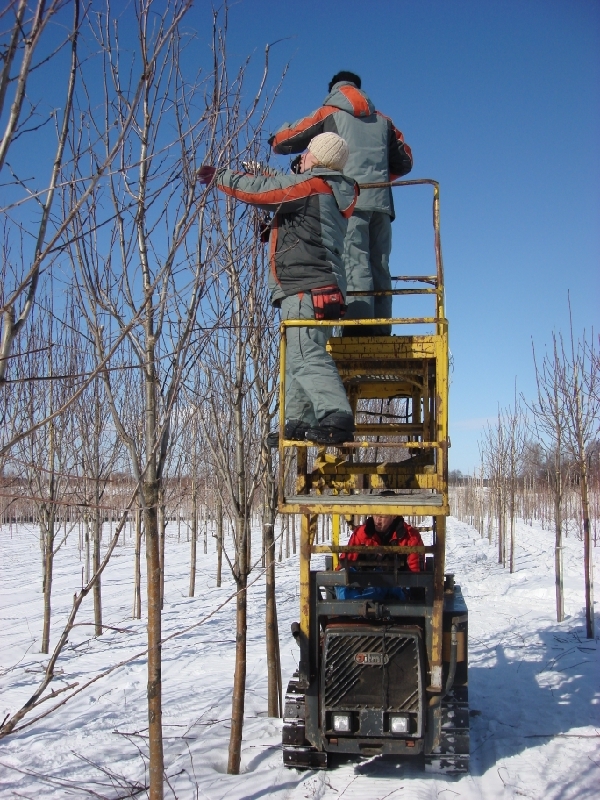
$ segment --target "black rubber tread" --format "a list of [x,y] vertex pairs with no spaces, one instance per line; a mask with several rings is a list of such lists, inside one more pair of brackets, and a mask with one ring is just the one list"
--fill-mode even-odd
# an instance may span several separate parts
[[282,732],[282,743],[285,749],[286,745],[298,746],[305,746],[305,729],[304,724],[286,722],[283,727]]
[[453,775],[463,774],[469,771],[470,748],[469,725],[468,690],[466,686],[461,686],[453,689],[444,699],[441,706],[442,724],[439,747],[432,753],[425,756],[426,771],[435,773]]
[[284,766],[288,768],[307,769],[326,769],[328,765],[327,753],[318,751],[312,746],[307,747],[289,748],[284,748],[283,753],[283,760]]
[[305,706],[304,692],[299,688],[297,680],[292,679],[288,686],[285,699],[282,738],[283,762],[285,767],[303,769],[325,769],[328,765],[328,758],[327,753],[319,751],[305,739],[305,726],[304,722]]

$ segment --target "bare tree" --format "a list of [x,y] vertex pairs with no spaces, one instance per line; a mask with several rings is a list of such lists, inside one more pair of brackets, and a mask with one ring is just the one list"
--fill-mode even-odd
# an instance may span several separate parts
[[[148,686],[150,798],[163,797],[162,705],[161,700],[161,570],[159,508],[164,502],[165,471],[174,408],[190,364],[200,351],[204,334],[195,323],[208,275],[203,212],[205,195],[199,193],[195,178],[196,168],[214,143],[213,87],[218,76],[210,74],[205,85],[184,80],[180,57],[182,42],[178,25],[188,4],[174,2],[162,6],[158,15],[150,3],[140,6],[138,16],[138,53],[144,76],[139,104],[132,126],[128,123],[134,86],[129,85],[129,55],[118,47],[118,22],[102,15],[96,33],[107,60],[105,116],[112,125],[102,124],[95,132],[106,153],[112,152],[111,126],[122,141],[118,156],[119,169],[81,205],[75,173],[65,204],[82,208],[71,224],[69,249],[83,316],[92,336],[114,425],[127,448],[135,480],[139,483],[146,546],[148,627]],[[120,380],[122,369],[131,369],[133,359],[136,391],[124,394]],[[120,332],[126,332],[127,344],[111,359],[107,358]],[[95,156],[91,139],[81,151],[77,164]],[[208,104],[200,115],[197,109],[206,99]],[[138,419],[144,419],[141,433],[138,428]],[[103,225],[102,213],[106,213],[108,224]]]
[[[232,203],[228,202],[228,247],[222,272],[226,277],[228,287],[215,292],[214,302],[224,302],[225,306],[218,308],[221,326],[203,353],[200,363],[204,379],[203,394],[205,398],[199,417],[211,458],[211,469],[218,478],[224,501],[223,506],[233,530],[233,557],[228,556],[228,548],[223,544],[223,551],[237,586],[236,635],[236,661],[232,702],[232,717],[228,769],[229,774],[238,774],[240,766],[246,677],[247,583],[251,568],[250,548],[252,511],[264,479],[266,464],[265,451],[261,442],[261,430],[258,411],[257,377],[252,364],[250,339],[253,320],[248,301],[254,290],[252,280],[261,281],[254,264],[251,259],[252,247],[247,241],[248,233],[254,235],[253,226],[245,227],[234,215]],[[211,227],[215,230],[221,225],[218,219]],[[224,320],[225,309],[230,312]]]
[[590,451],[600,430],[600,376],[594,336],[587,337],[584,331],[581,339],[576,342],[570,317],[570,340],[566,349],[561,336],[558,370],[558,384],[561,402],[564,407],[564,434],[565,444],[573,460],[578,477],[584,549],[584,576],[587,638],[594,638],[593,568],[590,517],[588,462]]
[[562,526],[563,519],[562,510],[565,472],[565,454],[564,433],[566,425],[565,415],[566,411],[560,388],[559,379],[561,368],[560,348],[555,334],[552,334],[552,353],[544,355],[541,364],[538,364],[534,347],[533,354],[536,377],[537,399],[529,405],[533,416],[533,429],[539,442],[543,448],[547,459],[553,466],[550,474],[554,503],[555,555],[555,577],[556,615],[558,623],[564,620],[564,595],[563,591]]
[[[200,412],[199,417],[210,456],[211,470],[217,477],[225,513],[232,525],[233,553],[231,558],[223,544],[223,552],[237,586],[236,631],[236,653],[228,766],[229,774],[238,774],[240,768],[246,679],[247,583],[252,566],[251,549],[252,512],[261,496],[268,460],[265,438],[275,409],[276,377],[274,313],[268,301],[266,263],[259,237],[259,221],[255,211],[227,197],[217,199],[211,208],[210,229],[215,240],[214,271],[219,277],[206,301],[204,311],[210,325],[215,324],[214,332],[198,363],[201,373]],[[264,95],[269,51],[267,47],[262,81],[252,101],[243,107],[243,82],[246,64],[240,69],[234,79],[229,80],[224,35],[219,35],[213,43],[214,63],[220,77],[218,132],[222,148],[216,153],[212,164],[239,167],[243,161],[256,161],[261,155],[261,131],[271,103]],[[274,575],[268,585],[273,597],[269,612],[274,614],[274,580]],[[276,621],[271,615],[270,636],[275,632]],[[269,667],[275,667],[275,658],[269,658]]]
[[506,477],[508,473],[508,456],[509,450],[505,428],[500,410],[495,426],[488,425],[484,433],[483,440],[480,445],[481,453],[481,458],[488,476],[498,527],[498,563],[506,566],[506,518],[507,510],[506,487]]
[[507,451],[506,457],[508,492],[509,498],[508,502],[510,525],[510,554],[509,558],[510,568],[510,574],[514,573],[516,544],[515,539],[516,507],[517,484],[522,463],[526,440],[526,431],[524,415],[521,405],[517,397],[515,388],[515,397],[514,406],[506,408],[500,415],[506,434]]
[[[239,774],[243,725],[246,669],[246,586],[251,567],[250,551],[252,511],[263,487],[268,459],[265,440],[275,405],[276,372],[273,354],[276,330],[273,311],[268,303],[267,286],[267,268],[259,241],[257,218],[253,209],[238,205],[228,197],[212,209],[211,228],[225,246],[218,251],[220,280],[211,295],[212,311],[221,321],[199,363],[202,372],[204,401],[199,419],[204,427],[204,437],[211,455],[212,469],[220,481],[226,512],[233,526],[234,542],[233,559],[226,556],[238,589],[236,623],[236,656],[228,769],[231,774]],[[230,144],[226,150],[229,164],[255,155],[256,132],[246,130],[237,140],[235,150]],[[232,127],[240,120],[238,111],[229,123]],[[272,559],[274,547],[268,546],[269,558]],[[270,613],[274,612],[274,600],[269,602]],[[269,630],[275,631],[273,620]]]
[[[64,413],[71,417],[78,451],[77,471],[80,478],[73,488],[76,492],[79,505],[84,509],[85,547],[85,583],[89,582],[91,574],[97,573],[101,560],[101,551],[103,524],[106,512],[103,506],[110,478],[123,454],[122,444],[114,431],[102,380],[98,376]],[[72,350],[71,359],[75,375],[82,376],[90,372],[95,359],[94,342],[80,330],[77,311],[74,304],[70,304],[62,318],[70,330],[77,331],[77,339]],[[100,574],[93,586],[95,632],[97,636],[102,634],[101,578]],[[129,377],[126,373],[124,381]]]
[[74,330],[57,323],[52,310],[52,283],[49,296],[42,297],[42,308],[47,312],[38,316],[27,337],[29,353],[17,363],[16,379],[21,385],[19,413],[15,425],[20,429],[31,429],[30,435],[20,441],[13,455],[20,467],[20,474],[25,477],[32,501],[36,505],[40,534],[40,547],[42,559],[43,609],[43,626],[40,649],[42,653],[49,653],[54,562],[56,554],[64,543],[67,531],[60,537],[60,512],[72,491],[68,476],[76,474],[77,445],[72,416],[66,415],[51,419],[44,430],[37,427],[38,420],[51,417],[55,409],[61,405],[72,389],[77,370],[74,360]]
[[190,573],[188,593],[190,597],[195,596],[196,582],[199,503],[199,496],[201,473],[201,457],[199,433],[198,407],[186,399],[182,404],[181,413],[182,434],[180,444],[182,455],[181,467],[187,476],[187,482],[188,491],[187,498],[189,502],[188,511],[188,523],[190,547]]
[[142,510],[139,500],[135,509],[135,533],[134,556],[134,599],[133,604],[132,617],[136,619],[141,619],[141,558],[142,536]]
[[271,457],[269,453],[265,475],[263,533],[266,573],[265,597],[266,605],[265,617],[267,655],[268,707],[267,712],[270,717],[279,717],[283,716],[282,697],[282,684],[275,582],[275,524],[277,504],[277,485]]
[[216,534],[217,556],[217,564],[216,583],[217,587],[220,587],[222,582],[222,567],[223,545],[223,508],[222,499],[219,494],[216,499]]

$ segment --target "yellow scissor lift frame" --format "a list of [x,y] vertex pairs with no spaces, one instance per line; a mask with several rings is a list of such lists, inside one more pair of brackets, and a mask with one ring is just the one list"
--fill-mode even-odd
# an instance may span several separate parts
[[[433,545],[417,547],[369,547],[369,553],[420,554],[422,558],[433,555],[433,602],[428,621],[429,696],[442,695],[443,661],[442,662],[446,517],[449,513],[448,490],[448,324],[445,318],[443,268],[440,238],[439,183],[430,179],[391,182],[388,186],[403,187],[427,184],[433,187],[433,223],[436,272],[432,275],[402,276],[393,280],[427,285],[423,288],[394,289],[380,294],[431,296],[435,313],[429,317],[327,321],[305,320],[281,321],[279,431],[285,428],[285,393],[286,329],[293,327],[390,325],[394,326],[423,325],[434,331],[423,335],[330,338],[327,347],[336,363],[354,412],[360,399],[410,398],[413,418],[405,422],[357,423],[353,442],[334,447],[319,447],[313,443],[279,438],[278,510],[281,514],[301,514],[300,555],[300,613],[298,639],[300,643],[309,641],[311,630],[311,555],[330,554],[336,568],[340,553],[365,551],[363,547],[340,547],[341,517],[380,514],[402,515],[406,517],[432,517]],[[384,459],[371,462],[354,461],[354,454],[361,448],[377,448],[378,453],[389,448],[407,450],[412,458],[394,462]],[[315,543],[319,515],[332,515],[332,545]],[[290,463],[289,454],[295,455],[296,468],[295,495],[285,495],[286,468]],[[301,653],[299,679],[301,686],[310,681],[309,666]],[[384,488],[404,490],[404,494],[382,497],[377,493]],[[309,472],[308,448],[319,448]],[[372,188],[382,184],[366,184],[360,188]],[[374,293],[348,292],[354,296]]]

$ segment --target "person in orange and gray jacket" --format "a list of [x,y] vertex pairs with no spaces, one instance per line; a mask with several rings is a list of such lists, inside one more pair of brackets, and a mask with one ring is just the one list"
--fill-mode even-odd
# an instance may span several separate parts
[[[346,282],[342,257],[347,221],[353,212],[358,194],[357,184],[341,173],[348,156],[347,143],[335,133],[324,133],[309,141],[307,153],[302,157],[299,174],[275,174],[253,175],[205,166],[198,173],[200,182],[209,183],[213,180],[219,190],[241,201],[275,213],[270,235],[269,280],[272,302],[281,309],[282,319],[339,319],[344,309]],[[326,350],[326,343],[331,334],[331,327],[290,327],[286,333],[286,355],[285,438],[298,440],[309,439],[320,444],[335,444],[352,440],[354,428],[352,411],[335,363]],[[269,434],[268,445],[277,447],[278,433]]]
[[[268,140],[275,152],[284,155],[302,152],[312,137],[324,131],[339,133],[348,143],[350,154],[343,173],[360,183],[374,183],[389,182],[410,172],[413,165],[412,154],[401,133],[389,118],[380,113],[362,90],[360,77],[351,72],[341,71],[334,76],[329,85],[329,93],[318,110],[292,124],[286,123]],[[348,290],[361,291],[384,291],[392,288],[389,266],[391,247],[391,223],[395,217],[391,188],[362,190],[346,234],[344,257]],[[392,296],[372,297],[349,298],[346,319],[373,318],[388,318],[392,316]],[[344,335],[388,335],[392,332],[389,325],[371,327],[345,326]]]

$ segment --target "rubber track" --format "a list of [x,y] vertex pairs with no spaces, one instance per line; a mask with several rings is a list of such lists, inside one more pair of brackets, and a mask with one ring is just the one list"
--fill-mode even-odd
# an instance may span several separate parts
[[465,685],[464,687],[456,687],[442,700],[442,727],[439,747],[432,754],[425,756],[426,771],[441,774],[463,774],[469,772],[469,722],[468,689]]
[[326,769],[328,764],[327,753],[319,751],[305,739],[305,699],[303,691],[299,688],[297,680],[292,679],[289,683],[285,698],[284,715],[282,733],[283,762],[285,767],[304,769]]

